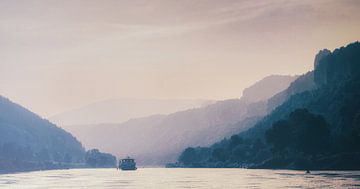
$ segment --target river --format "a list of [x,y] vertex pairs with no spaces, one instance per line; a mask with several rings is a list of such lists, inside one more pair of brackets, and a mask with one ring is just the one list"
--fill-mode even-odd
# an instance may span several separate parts
[[213,189],[228,188],[323,188],[360,188],[360,171],[312,171],[311,174],[305,174],[304,171],[278,170],[264,170],[242,169],[181,169],[153,168],[142,168],[135,171],[121,171],[114,169],[79,169],[61,170],[39,171],[32,172],[0,175],[0,188],[33,189],[33,188],[40,189],[66,189],[73,188],[96,189],[124,188],[125,189],[136,189],[141,188],[152,189],[193,188]]

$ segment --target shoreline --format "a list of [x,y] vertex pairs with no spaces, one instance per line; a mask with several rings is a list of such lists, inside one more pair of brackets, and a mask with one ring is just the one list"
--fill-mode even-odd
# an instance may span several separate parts
[[[241,170],[239,169],[248,170],[262,170],[283,171],[299,171],[303,172],[307,170],[303,169],[284,169],[280,168],[276,169],[256,168],[250,168],[222,167],[215,167],[217,168],[211,167],[176,167],[172,168],[166,167],[143,167],[138,169],[210,169],[214,170],[227,169],[236,169]],[[101,168],[102,167],[97,168],[89,167],[74,167],[74,168],[44,169],[24,170],[8,171],[10,172],[1,170],[0,172],[0,176],[10,174],[17,174],[26,173],[37,172],[45,171],[66,170],[74,170],[95,169],[115,169],[116,171],[116,168],[105,167]],[[311,173],[312,171],[319,172],[334,172],[332,171],[341,172],[353,172],[360,171],[360,169],[313,169],[315,170],[310,169]]]

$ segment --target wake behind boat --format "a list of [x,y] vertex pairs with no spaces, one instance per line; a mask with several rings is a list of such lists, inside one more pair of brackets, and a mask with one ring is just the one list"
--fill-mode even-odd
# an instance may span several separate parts
[[124,170],[135,170],[137,169],[135,160],[133,158],[127,157],[127,158],[119,160],[119,169]]

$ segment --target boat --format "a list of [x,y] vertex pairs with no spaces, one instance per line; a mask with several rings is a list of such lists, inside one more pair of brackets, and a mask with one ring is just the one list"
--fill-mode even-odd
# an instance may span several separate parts
[[124,170],[135,170],[137,169],[135,160],[132,158],[129,157],[119,160],[119,169]]

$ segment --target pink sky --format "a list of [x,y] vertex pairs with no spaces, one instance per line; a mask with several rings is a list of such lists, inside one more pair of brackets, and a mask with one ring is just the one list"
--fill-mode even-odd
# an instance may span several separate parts
[[194,0],[171,1],[167,0],[143,1],[126,0],[118,1],[30,1],[2,0],[0,6],[0,94],[13,100],[44,116],[48,116],[99,100],[123,97],[169,99],[224,99],[240,97],[244,88],[268,75],[275,74],[301,74],[312,69],[314,56],[320,49],[327,48],[332,49],[360,39],[360,2],[355,0],[277,1],[242,1]]

